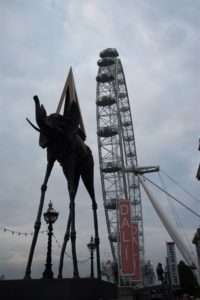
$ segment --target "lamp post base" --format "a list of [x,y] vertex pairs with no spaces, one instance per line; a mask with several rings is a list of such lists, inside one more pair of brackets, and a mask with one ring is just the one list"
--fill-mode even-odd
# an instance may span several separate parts
[[46,268],[44,272],[43,273],[43,277],[41,278],[46,279],[53,279],[53,276],[54,274],[51,268],[51,265],[46,265]]

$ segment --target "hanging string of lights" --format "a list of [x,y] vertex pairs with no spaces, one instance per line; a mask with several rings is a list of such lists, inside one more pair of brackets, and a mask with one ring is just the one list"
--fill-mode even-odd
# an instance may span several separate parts
[[[33,234],[33,232],[22,232],[13,230],[6,227],[1,227],[0,225],[0,230],[2,230],[4,232],[8,232],[12,234],[12,235],[25,236],[32,236]],[[42,234],[48,232],[45,230],[39,232]]]
[[[28,236],[32,236],[33,234],[33,232],[23,232],[10,229],[6,227],[1,227],[0,225],[0,230],[1,230],[6,233],[7,232],[12,234],[13,235],[23,236],[27,237]],[[61,248],[61,246],[54,233],[53,236],[53,237],[58,247]],[[84,263],[88,261],[89,261],[90,257],[89,258],[81,260],[78,260],[78,263]],[[66,251],[65,254],[68,258],[72,259],[72,257],[73,256],[69,255]],[[43,230],[39,232],[42,234],[47,233],[47,230]]]

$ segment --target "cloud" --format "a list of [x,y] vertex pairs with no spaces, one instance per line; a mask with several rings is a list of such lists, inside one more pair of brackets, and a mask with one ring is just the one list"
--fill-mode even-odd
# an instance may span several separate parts
[[[46,152],[38,147],[38,133],[31,128],[24,118],[28,117],[34,122],[34,104],[32,98],[37,93],[49,113],[55,111],[70,65],[73,69],[78,95],[87,133],[87,142],[93,152],[95,163],[95,186],[98,209],[102,259],[106,259],[110,255],[110,251],[103,204],[99,168],[96,129],[96,83],[95,79],[98,69],[96,62],[100,51],[108,47],[116,47],[120,55],[126,78],[135,133],[138,161],[140,165],[158,165],[195,195],[199,195],[199,183],[195,178],[199,157],[198,148],[199,128],[199,59],[199,2],[177,1],[126,1],[126,5],[120,1],[74,1],[44,0],[39,3],[27,1],[18,3],[2,1],[0,14],[1,58],[0,83],[0,135],[1,139],[0,160],[1,171],[0,208],[0,225],[18,231],[33,231],[34,224],[39,202],[40,190],[46,167]],[[30,245],[30,237],[20,237],[1,231],[0,273],[4,272],[8,279],[14,277],[22,278]],[[165,240],[169,237],[142,191],[146,257],[157,262],[165,257]],[[67,186],[60,166],[56,164],[51,175],[46,196],[45,209],[49,200],[53,201],[55,207],[60,213],[55,229],[55,236],[62,242],[67,220],[69,200]],[[91,203],[82,183],[77,198],[77,240],[79,257],[84,258],[88,256],[86,245],[93,231],[93,220]],[[41,276],[46,253],[46,238],[41,238],[37,247],[33,270],[34,276]],[[191,241],[199,220],[183,209],[175,205],[187,233]],[[182,193],[165,178],[167,188],[194,210],[198,210],[198,203]],[[168,215],[172,218],[172,213],[165,197],[155,190]],[[56,270],[60,249],[55,247],[54,260]],[[153,174],[148,177],[160,184],[160,178]],[[88,264],[82,267],[82,274],[88,274]],[[42,228],[47,228],[43,220]]]

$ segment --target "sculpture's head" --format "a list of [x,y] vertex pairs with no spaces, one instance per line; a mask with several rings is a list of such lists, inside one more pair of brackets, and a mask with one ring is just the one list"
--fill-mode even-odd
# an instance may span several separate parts
[[54,113],[49,115],[47,115],[46,111],[43,105],[40,105],[40,102],[38,96],[34,96],[33,98],[35,102],[35,110],[36,122],[39,128],[38,128],[34,125],[27,119],[33,128],[40,132],[40,138],[39,143],[42,148],[44,148],[48,146],[49,141],[56,139],[63,138],[68,135],[76,133],[78,129],[79,119],[79,114],[75,102],[73,102],[71,106],[67,115],[68,116],[64,116],[58,113]]
[[44,130],[52,131],[51,130],[57,131],[61,133],[63,133],[67,131],[69,129],[71,121],[69,118],[66,118],[62,115],[58,113],[54,113],[47,116],[47,115],[43,118],[42,119],[40,128]]

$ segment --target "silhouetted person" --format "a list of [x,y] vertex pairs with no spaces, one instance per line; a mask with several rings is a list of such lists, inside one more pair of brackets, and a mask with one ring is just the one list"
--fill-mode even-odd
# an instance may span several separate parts
[[161,281],[163,284],[164,278],[164,271],[161,263],[158,263],[156,270],[157,274],[158,281]]

